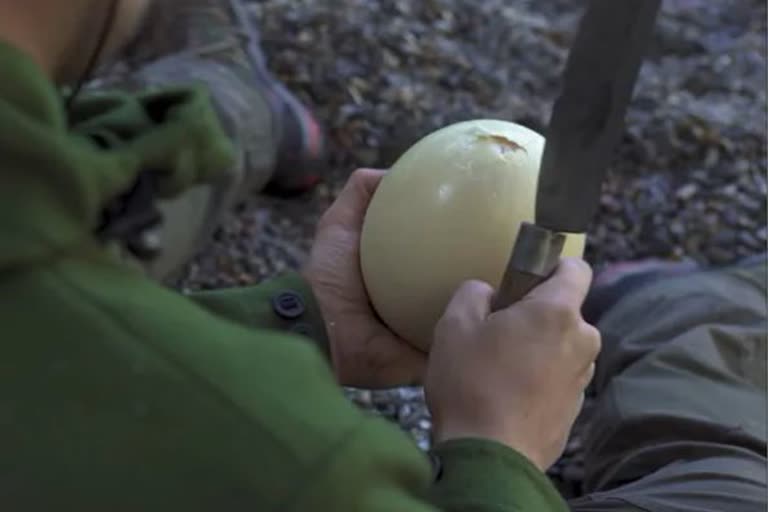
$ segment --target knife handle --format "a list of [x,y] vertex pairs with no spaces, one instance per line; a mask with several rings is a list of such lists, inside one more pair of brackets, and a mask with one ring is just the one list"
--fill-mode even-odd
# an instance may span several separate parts
[[493,301],[492,310],[496,311],[507,308],[527,295],[533,289],[551,276],[557,268],[566,238],[564,234],[537,226],[531,223],[523,222],[521,226],[509,261],[499,289]]

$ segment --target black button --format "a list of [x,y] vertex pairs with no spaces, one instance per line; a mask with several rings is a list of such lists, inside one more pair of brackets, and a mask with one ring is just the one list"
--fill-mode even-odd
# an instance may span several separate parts
[[305,311],[305,305],[303,300],[300,295],[292,291],[282,291],[273,297],[272,302],[274,311],[281,317],[285,319],[292,320],[301,316]]
[[311,329],[309,325],[304,323],[299,323],[292,325],[289,329],[290,332],[294,333],[308,337],[311,337]]

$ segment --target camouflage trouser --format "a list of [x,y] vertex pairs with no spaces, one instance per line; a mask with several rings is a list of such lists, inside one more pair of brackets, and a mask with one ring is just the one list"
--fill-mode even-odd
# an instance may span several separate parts
[[160,206],[164,219],[159,235],[162,249],[158,257],[151,261],[142,263],[153,278],[162,279],[179,270],[210,236],[224,213],[230,209],[234,201],[251,191],[261,190],[272,176],[276,156],[278,131],[268,104],[262,96],[228,67],[211,59],[206,59],[187,54],[179,54],[160,59],[110,85],[131,90],[142,90],[179,85],[201,84],[206,86],[224,128],[236,147],[236,165],[225,172],[217,183],[193,188],[174,200],[162,202]]
[[766,265],[765,260],[739,269],[705,272],[656,282],[625,296],[598,322],[605,341],[595,381],[598,403],[586,445],[585,478],[586,497],[570,502],[574,511],[641,511],[652,512],[697,511],[766,511]]

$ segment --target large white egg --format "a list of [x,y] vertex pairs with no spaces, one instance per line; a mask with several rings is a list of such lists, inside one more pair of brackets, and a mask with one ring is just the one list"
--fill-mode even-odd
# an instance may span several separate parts
[[[514,123],[494,120],[476,120],[455,124],[439,130],[422,139],[401,156],[381,183],[373,198],[365,218],[361,244],[361,262],[364,281],[373,306],[383,321],[394,331],[416,347],[428,352],[434,327],[454,292],[463,280],[480,279],[498,288],[521,222],[534,220],[536,185],[545,139],[536,132]],[[580,257],[584,252],[585,235],[568,235],[563,255]]]

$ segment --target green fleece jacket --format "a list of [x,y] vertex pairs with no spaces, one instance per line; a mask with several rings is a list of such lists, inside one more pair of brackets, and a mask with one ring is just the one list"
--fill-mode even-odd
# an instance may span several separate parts
[[[354,407],[344,398],[320,349],[296,331],[323,339],[322,321],[308,286],[295,274],[255,287],[205,294],[195,300],[157,285],[122,263],[95,235],[106,204],[132,186],[140,172],[151,170],[159,195],[173,195],[193,184],[209,179],[228,164],[231,150],[202,91],[192,89],[112,101],[93,101],[77,110],[77,128],[72,130],[55,87],[29,59],[8,45],[0,44],[0,425],[0,505],[8,511],[195,511],[199,510],[244,511],[561,511],[566,506],[546,478],[516,451],[489,441],[465,439],[435,447],[439,472],[399,429]],[[303,299],[304,308],[281,310],[274,299],[287,290]]]

